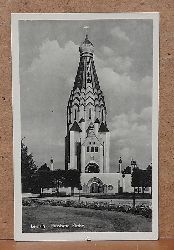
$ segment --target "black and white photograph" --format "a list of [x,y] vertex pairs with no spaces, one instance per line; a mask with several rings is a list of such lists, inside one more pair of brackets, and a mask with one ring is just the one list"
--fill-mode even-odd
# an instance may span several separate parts
[[12,70],[13,92],[13,146],[14,162],[15,236],[16,241],[25,240],[132,240],[142,239],[151,240],[158,239],[158,95],[159,39],[159,13],[102,13],[46,14],[12,14]]

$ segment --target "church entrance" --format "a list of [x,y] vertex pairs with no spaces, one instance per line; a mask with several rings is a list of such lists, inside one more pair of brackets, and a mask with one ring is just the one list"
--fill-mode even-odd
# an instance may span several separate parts
[[99,185],[98,183],[92,183],[90,187],[90,193],[103,193],[104,192],[103,185]]
[[99,178],[95,177],[91,179],[90,179],[88,183],[88,187],[90,188],[90,193],[104,193],[104,187],[103,183]]

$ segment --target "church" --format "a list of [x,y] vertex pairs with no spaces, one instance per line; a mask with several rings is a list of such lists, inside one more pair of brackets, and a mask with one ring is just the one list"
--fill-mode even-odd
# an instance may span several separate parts
[[101,89],[94,62],[94,46],[86,34],[84,41],[79,48],[80,55],[80,59],[74,83],[69,98],[67,106],[67,133],[65,139],[65,169],[78,169],[81,173],[81,177],[82,193],[109,193],[128,192],[132,192],[133,188],[131,186],[131,174],[126,174],[123,178],[122,171],[122,159],[120,158],[118,163],[119,165],[119,173],[110,173],[110,132],[107,123],[107,110],[104,95]]

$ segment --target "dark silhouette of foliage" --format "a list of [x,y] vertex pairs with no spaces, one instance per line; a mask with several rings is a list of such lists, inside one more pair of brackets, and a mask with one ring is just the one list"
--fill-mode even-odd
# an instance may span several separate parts
[[64,170],[58,169],[53,171],[52,172],[52,176],[53,186],[56,187],[57,196],[59,196],[59,188],[63,186],[65,186],[65,181],[66,175],[64,174],[68,171]]
[[80,172],[77,170],[71,169],[73,170],[67,170],[57,169],[53,171],[51,171],[49,167],[48,168],[46,163],[40,167],[36,173],[32,175],[32,180],[31,187],[34,193],[39,192],[42,197],[44,188],[56,188],[57,196],[61,195],[59,191],[60,187],[71,187],[71,193],[73,196],[74,192],[74,187],[78,188],[81,186],[80,183]]
[[132,177],[131,186],[135,188],[136,187],[140,187],[141,185],[141,170],[137,167],[133,169],[132,173]]
[[50,169],[45,162],[38,170],[38,172],[47,171],[48,171],[49,173]]
[[71,195],[74,195],[74,190],[75,186],[77,188],[79,188],[80,184],[80,173],[79,171],[74,169],[71,169],[65,172],[65,186],[67,187],[71,187]]
[[148,165],[147,170],[146,168],[147,174],[147,187],[151,187],[151,196],[152,194],[152,165]]
[[40,191],[40,195],[42,196],[44,188],[49,188],[53,187],[53,184],[52,177],[50,169],[47,165],[46,163],[42,165],[38,170],[34,177],[35,179],[35,183],[37,187],[38,187]]
[[151,195],[152,193],[152,167],[151,165],[147,165],[149,166],[144,170],[138,168],[134,168],[132,173],[132,177],[131,186],[134,187],[133,202],[134,207],[135,205],[135,189],[137,186],[138,190],[138,194],[139,192],[139,187],[142,187],[142,191],[143,195],[144,193],[145,188],[150,187],[151,187]]
[[131,174],[131,168],[132,167],[128,166],[121,172],[124,174]]
[[23,140],[21,140],[21,176],[22,188],[22,192],[30,192],[31,190],[32,175],[36,172],[37,168],[34,161],[33,156],[32,154],[28,152],[28,148],[23,142]]
[[137,167],[133,169],[132,173],[132,177],[131,186],[134,187],[133,198],[133,207],[135,207],[135,197],[136,199],[135,195],[136,197],[135,192],[135,188],[138,187],[138,191],[139,193],[140,182],[141,184],[140,177],[140,169]]

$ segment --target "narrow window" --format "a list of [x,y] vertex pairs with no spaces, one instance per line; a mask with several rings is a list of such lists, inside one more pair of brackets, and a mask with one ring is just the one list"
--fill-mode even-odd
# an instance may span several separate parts
[[94,152],[94,147],[91,147],[91,152]]
[[87,152],[89,152],[89,146],[87,146]]
[[89,110],[89,119],[91,119],[91,107]]
[[95,152],[98,152],[98,147],[95,147]]
[[102,121],[104,121],[104,110],[102,110]]
[[75,108],[74,120],[76,120],[77,112]]

